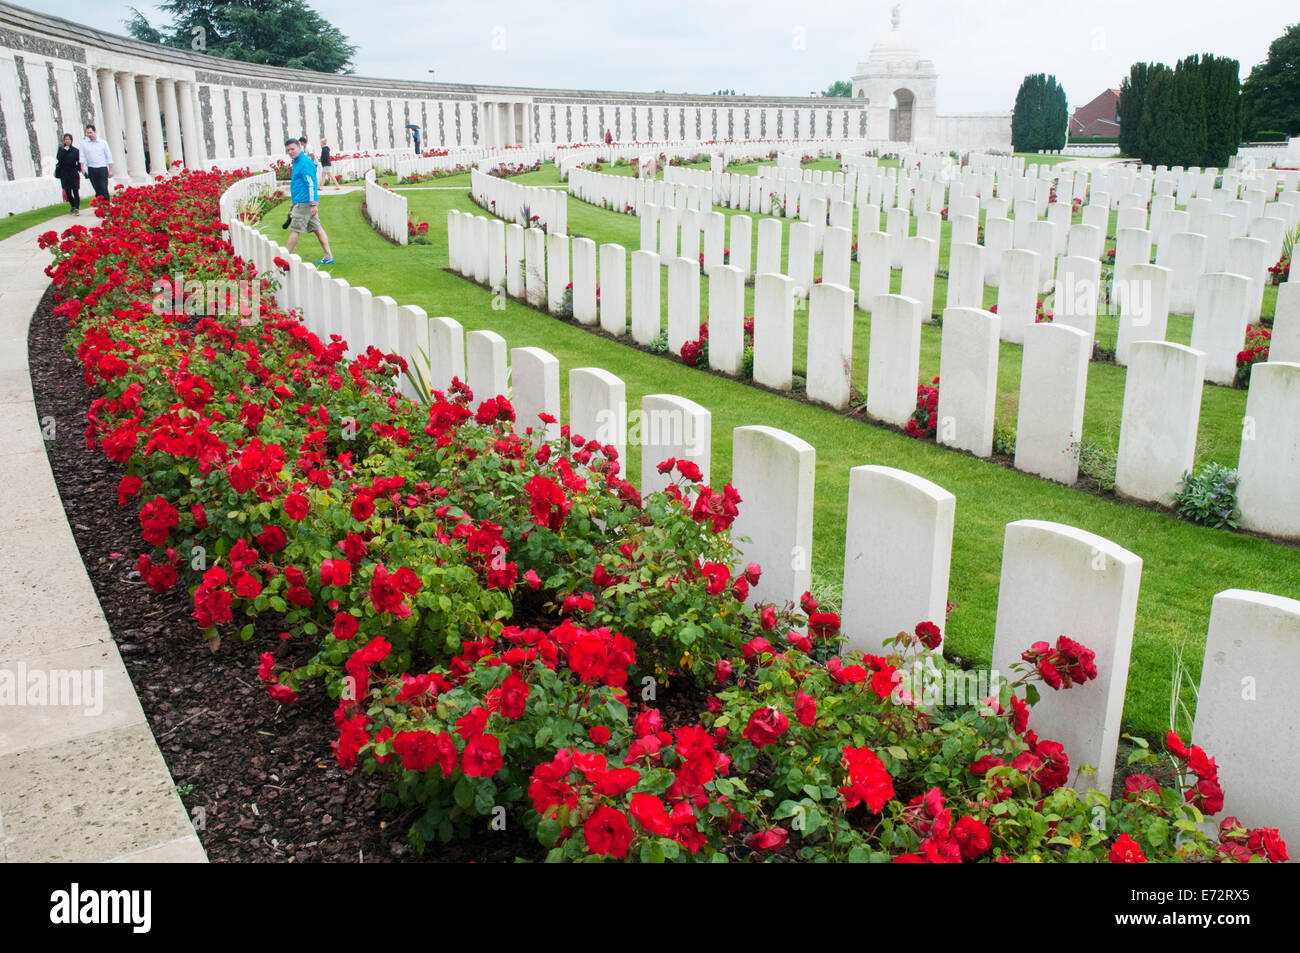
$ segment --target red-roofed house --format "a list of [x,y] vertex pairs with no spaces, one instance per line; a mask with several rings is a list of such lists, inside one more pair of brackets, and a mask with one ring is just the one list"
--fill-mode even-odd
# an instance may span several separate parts
[[1069,135],[1071,139],[1094,137],[1117,137],[1119,132],[1118,107],[1120,95],[1118,89],[1107,89],[1087,104],[1076,108],[1069,122]]

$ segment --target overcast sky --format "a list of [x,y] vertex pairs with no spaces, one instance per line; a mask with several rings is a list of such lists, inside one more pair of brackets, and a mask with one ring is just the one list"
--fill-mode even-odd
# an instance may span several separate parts
[[[536,2],[517,0],[445,3],[411,0],[368,4],[349,0],[314,0],[311,5],[359,47],[354,59],[357,75],[426,80],[431,67],[438,81],[531,86],[698,93],[731,88],[742,94],[803,95],[849,77],[890,25],[891,1],[833,2],[826,0],[679,0]],[[939,114],[1009,110],[1025,73],[1055,73],[1073,106],[1084,104],[1107,87],[1117,87],[1133,61],[1173,62],[1187,54],[1208,52],[1239,59],[1243,81],[1290,22],[1300,21],[1300,9],[1288,0],[1178,0],[1173,5],[1147,0],[1091,0],[1078,4],[1031,0],[903,0],[902,29],[937,66]],[[56,15],[122,35],[129,5],[110,0],[60,0]],[[138,7],[158,25],[166,20],[147,2]]]

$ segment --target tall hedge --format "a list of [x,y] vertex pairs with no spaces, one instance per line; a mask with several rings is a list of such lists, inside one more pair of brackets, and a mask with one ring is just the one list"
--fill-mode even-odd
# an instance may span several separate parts
[[1065,146],[1068,120],[1068,106],[1065,92],[1053,75],[1033,74],[1025,77],[1018,91],[1012,117],[1012,134],[1013,148],[1018,152],[1036,152],[1040,150],[1059,150]]
[[1119,144],[1122,152],[1152,165],[1223,167],[1238,147],[1242,128],[1240,97],[1239,64],[1237,60],[1207,54],[1187,56],[1172,68],[1160,63],[1135,63],[1121,85],[1118,117],[1120,123]]

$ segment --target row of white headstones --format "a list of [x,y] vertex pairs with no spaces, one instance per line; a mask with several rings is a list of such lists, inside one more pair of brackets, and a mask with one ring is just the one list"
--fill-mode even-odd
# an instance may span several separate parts
[[[1035,323],[1042,254],[1021,248],[1003,251],[997,313],[983,310],[985,246],[965,242],[954,246],[942,330],[937,440],[986,458],[992,454],[1000,340],[1023,345],[1015,467],[1066,484],[1076,483],[1089,362],[1092,356],[1101,263],[1081,256],[1061,258],[1055,321]],[[744,355],[745,287],[752,220],[743,214],[730,217],[730,263],[722,264],[725,216],[685,210],[681,254],[674,257],[643,249],[631,254],[631,295],[626,294],[627,252],[621,245],[596,243],[453,211],[447,216],[451,265],[468,277],[557,314],[571,307],[575,320],[607,331],[649,346],[662,332],[663,262],[667,265],[667,347],[674,355],[699,335],[702,295],[694,220],[703,219],[710,367],[727,374],[740,374]],[[810,399],[844,410],[851,398],[855,304],[872,312],[865,406],[869,417],[903,427],[916,409],[922,325],[932,311],[937,242],[918,236],[904,239],[901,294],[889,294],[891,233],[866,233],[859,293],[848,287],[850,232],[842,227],[826,228],[822,281],[813,284],[813,227],[800,221],[789,225],[789,268],[780,269],[781,221],[760,219],[754,299],[753,377],[756,382],[781,391],[792,388],[796,304],[808,295],[806,391]],[[1144,292],[1121,296],[1121,335],[1128,372],[1116,476],[1120,494],[1165,505],[1194,461],[1204,380],[1231,382],[1246,329],[1250,279],[1231,273],[1203,274],[1193,320],[1192,348],[1166,341],[1168,268],[1145,264],[1129,267],[1129,282]],[[1239,460],[1242,526],[1282,537],[1300,538],[1300,495],[1289,491],[1300,477],[1300,380],[1291,354],[1279,352],[1253,371]],[[1282,341],[1300,340],[1300,284],[1288,282],[1279,289],[1278,322]],[[643,240],[649,243],[654,214],[641,217]]]
[[[625,383],[595,366],[570,370],[568,418],[560,411],[560,362],[539,347],[509,349],[503,337],[489,330],[465,333],[460,323],[329,277],[247,226],[229,219],[235,252],[269,274],[278,255],[291,263],[277,296],[279,305],[296,310],[316,335],[346,339],[350,354],[369,348],[401,354],[416,368],[427,354],[427,382],[443,388],[458,376],[481,396],[509,393],[521,428],[532,422],[538,435],[558,436],[558,425],[541,426],[539,413],[566,420],[573,433],[612,443],[623,460],[630,436],[641,448],[640,490],[646,494],[665,485],[654,463],[671,456],[694,460],[710,479],[711,414],[696,402],[676,395],[648,395],[637,414],[628,415]],[[1005,677],[1026,646],[1067,633],[1097,651],[1098,681],[1067,692],[1048,692],[1033,714],[1039,734],[1062,741],[1075,767],[1091,763],[1098,771],[1077,784],[1108,791],[1113,778],[1143,560],[1109,540],[1068,525],[1025,519],[1006,526],[991,668]],[[1285,837],[1300,832],[1300,803],[1291,795],[1300,779],[1300,762],[1280,756],[1300,743],[1290,683],[1300,671],[1300,602],[1261,592],[1227,590],[1214,597],[1192,740],[1217,757],[1227,798],[1225,810],[1249,825],[1277,826]],[[850,471],[842,624],[852,647],[877,652],[885,639],[926,619],[944,626],[955,509],[955,496],[919,476],[889,467],[859,466]],[[734,529],[742,562],[757,561],[765,571],[752,596],[758,602],[789,603],[808,587],[811,577],[815,449],[795,435],[765,426],[745,426],[734,429],[731,480],[744,499]],[[472,249],[461,234],[452,236],[451,265],[464,270]],[[541,233],[531,229],[525,244],[538,245]],[[767,274],[765,284],[790,280]]]

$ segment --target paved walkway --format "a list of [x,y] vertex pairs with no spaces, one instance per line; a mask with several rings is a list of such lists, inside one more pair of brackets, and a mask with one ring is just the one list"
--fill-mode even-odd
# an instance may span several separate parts
[[[94,216],[63,216],[20,233],[0,243],[0,861],[207,861],[147,722],[77,550],[50,469],[28,369],[27,332],[33,313],[50,282],[43,272],[51,255],[37,248],[37,235],[78,223],[93,226]],[[81,441],[85,420],[54,420],[53,439]],[[74,704],[50,704],[56,694],[65,702],[83,692]]]

